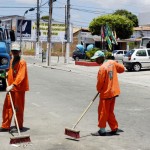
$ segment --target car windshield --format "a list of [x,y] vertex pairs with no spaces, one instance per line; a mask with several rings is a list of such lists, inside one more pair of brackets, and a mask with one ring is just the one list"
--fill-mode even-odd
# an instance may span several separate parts
[[117,52],[117,50],[113,50],[112,52],[113,54]]
[[133,56],[131,55],[133,54],[135,50],[131,50],[127,51],[128,52],[124,55],[127,57]]

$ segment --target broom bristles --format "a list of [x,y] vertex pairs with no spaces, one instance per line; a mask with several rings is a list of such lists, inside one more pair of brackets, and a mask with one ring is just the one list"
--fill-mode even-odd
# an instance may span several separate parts
[[15,144],[20,143],[31,142],[30,137],[30,136],[25,135],[23,136],[19,136],[11,137],[10,140],[10,144]]
[[80,138],[80,131],[67,128],[65,128],[65,134],[69,136],[73,137],[77,139],[78,138]]

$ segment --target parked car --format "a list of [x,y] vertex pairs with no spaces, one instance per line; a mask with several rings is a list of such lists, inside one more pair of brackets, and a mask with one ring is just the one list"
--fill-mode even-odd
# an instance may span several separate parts
[[72,57],[75,61],[79,61],[79,59],[86,59],[86,55],[85,52],[83,52],[79,50],[74,50],[76,51],[73,51]]
[[127,53],[127,50],[113,50],[112,55],[113,56],[115,60],[122,60],[124,55]]
[[150,48],[148,49],[144,48],[146,49],[133,49],[128,51],[123,58],[123,63],[127,70],[129,71],[133,70],[136,71],[140,71],[142,67],[143,68],[150,68]]
[[76,48],[73,52],[72,54],[72,58],[76,61],[79,61],[79,59],[85,59],[86,57],[84,46],[80,44],[78,44],[77,43]]

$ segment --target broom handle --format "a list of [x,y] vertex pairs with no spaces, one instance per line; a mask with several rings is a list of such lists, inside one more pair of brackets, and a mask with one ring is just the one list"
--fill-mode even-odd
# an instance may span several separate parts
[[73,129],[74,129],[82,118],[88,110],[95,100],[99,94],[99,91],[95,96],[87,107],[81,115],[76,123],[72,128]]
[[[12,107],[14,115],[14,116],[16,123],[17,128],[19,136],[21,135],[19,127],[18,122],[16,115],[16,113],[13,102],[12,97],[10,92],[8,92],[10,97],[10,100]],[[6,84],[8,87],[8,82],[6,77]]]

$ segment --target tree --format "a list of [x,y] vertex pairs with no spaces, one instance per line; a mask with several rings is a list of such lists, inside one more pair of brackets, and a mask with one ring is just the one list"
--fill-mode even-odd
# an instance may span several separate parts
[[47,20],[48,21],[49,20],[49,16],[42,16],[41,19],[43,20]]
[[112,14],[117,15],[126,16],[126,17],[132,21],[133,21],[133,26],[136,27],[138,26],[138,20],[137,16],[126,10],[122,9],[123,10],[119,9],[121,10],[117,10]]
[[129,19],[124,16],[116,15],[104,15],[93,19],[89,26],[89,28],[90,32],[94,35],[100,35],[101,26],[104,25],[108,24],[112,30],[112,31],[116,31],[116,33],[117,37],[121,39],[125,39],[130,38],[130,37],[133,33],[133,22]]

